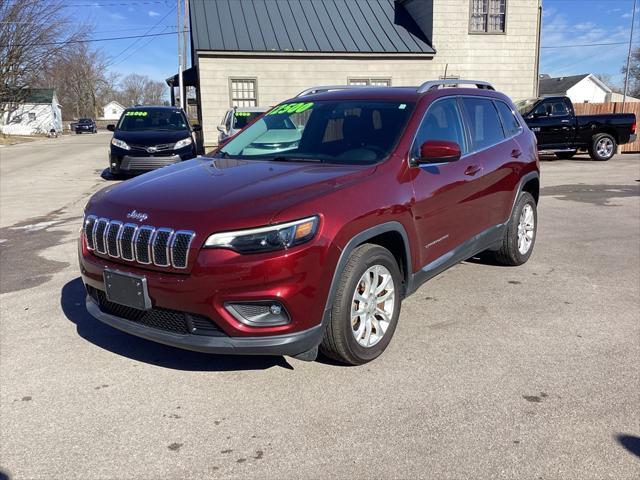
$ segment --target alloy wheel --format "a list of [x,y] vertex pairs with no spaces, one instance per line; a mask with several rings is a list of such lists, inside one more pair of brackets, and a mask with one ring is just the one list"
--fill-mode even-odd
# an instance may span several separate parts
[[518,228],[518,250],[523,256],[528,252],[532,245],[535,232],[535,219],[533,209],[531,205],[528,202],[523,208],[519,219]]
[[376,344],[381,340],[389,326],[394,313],[395,303],[395,287],[392,275],[384,265],[373,265],[365,271],[358,282],[351,303],[351,327],[354,338],[362,347],[369,348]]

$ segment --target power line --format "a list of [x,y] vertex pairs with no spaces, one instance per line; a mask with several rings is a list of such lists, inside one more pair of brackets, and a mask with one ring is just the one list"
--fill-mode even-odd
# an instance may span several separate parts
[[[142,35],[150,34],[153,29],[167,18],[168,15],[172,13],[176,9],[173,7],[152,26]],[[136,39],[128,46],[121,51],[114,57],[111,60],[107,66],[112,65],[114,61],[137,43],[141,41],[141,39]]]
[[178,30],[180,31],[152,34],[116,37],[93,39],[61,41],[36,44],[22,44],[0,45],[0,48],[7,48],[11,46],[16,47],[27,47],[40,46],[59,45],[79,43],[86,43],[132,39],[136,38],[155,37],[173,35],[180,33],[190,32],[190,30]]
[[603,46],[620,45],[627,45],[629,42],[610,42],[608,43],[601,43],[581,44],[567,45],[547,46],[543,46],[539,48],[546,49],[564,48],[583,47]]

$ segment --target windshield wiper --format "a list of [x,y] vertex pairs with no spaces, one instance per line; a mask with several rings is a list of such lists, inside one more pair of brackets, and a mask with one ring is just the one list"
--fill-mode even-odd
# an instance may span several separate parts
[[323,161],[318,158],[309,158],[293,157],[279,156],[274,157],[264,157],[264,159],[269,161],[284,162],[307,162],[320,163]]

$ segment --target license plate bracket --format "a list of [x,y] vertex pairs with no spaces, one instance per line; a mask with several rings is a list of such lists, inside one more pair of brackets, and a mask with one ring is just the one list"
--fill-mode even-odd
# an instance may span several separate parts
[[147,281],[145,277],[123,272],[105,269],[103,275],[107,300],[111,302],[126,306],[140,310],[149,310],[151,307],[151,301],[148,294]]

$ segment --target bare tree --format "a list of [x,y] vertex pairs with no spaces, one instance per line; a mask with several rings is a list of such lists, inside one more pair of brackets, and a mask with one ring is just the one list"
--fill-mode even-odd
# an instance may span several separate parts
[[125,107],[142,104],[144,103],[144,96],[145,88],[149,78],[146,76],[133,73],[123,78],[120,84],[120,96],[121,102]]
[[166,96],[168,89],[167,84],[161,81],[149,80],[145,86],[144,99],[144,103],[148,105],[160,105],[164,104],[166,100]]
[[148,76],[137,74],[130,74],[123,78],[120,84],[120,94],[119,98],[121,103],[126,106],[141,105],[159,105],[165,103],[165,96],[167,91],[167,87],[163,82],[151,80]]
[[596,77],[606,85],[614,92],[619,93],[621,93],[622,88],[618,85],[617,85],[613,79],[613,76],[607,73],[595,73],[594,76]]
[[92,50],[84,43],[70,46],[64,53],[44,69],[40,83],[44,86],[52,86],[57,90],[59,100],[63,108],[63,115],[66,119],[83,116],[94,117],[100,116],[102,106],[112,97],[115,90],[116,75],[107,73],[107,58],[101,50]]
[[26,87],[33,86],[40,77],[44,68],[63,53],[70,43],[74,43],[87,37],[88,27],[73,22],[63,11],[64,5],[61,0],[53,0],[45,2],[38,0],[23,0],[11,2],[4,0],[0,2],[0,96],[3,100],[0,104],[0,119],[7,110],[12,111],[27,93]]
[[[627,94],[633,97],[640,97],[640,48],[636,48],[632,54],[631,60],[629,68],[629,81],[628,90]],[[622,74],[626,74],[628,66],[624,65],[621,70]]]

